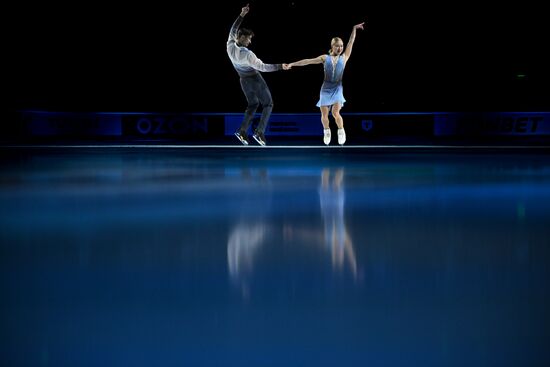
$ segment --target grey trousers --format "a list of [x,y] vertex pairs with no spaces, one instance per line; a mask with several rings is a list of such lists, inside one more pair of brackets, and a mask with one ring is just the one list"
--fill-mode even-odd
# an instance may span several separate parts
[[259,106],[262,105],[262,112],[260,120],[256,129],[257,133],[264,134],[266,128],[273,108],[273,102],[270,90],[262,76],[259,73],[255,75],[240,78],[241,87],[246,97],[248,104],[240,129],[242,131],[246,133],[250,125]]

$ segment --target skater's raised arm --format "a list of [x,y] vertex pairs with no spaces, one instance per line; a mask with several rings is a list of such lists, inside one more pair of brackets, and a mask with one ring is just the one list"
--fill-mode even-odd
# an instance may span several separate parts
[[227,43],[233,42],[237,42],[238,31],[243,20],[246,15],[249,11],[249,4],[246,5],[246,6],[241,9],[241,13],[240,14],[233,24],[230,30],[228,39]]
[[364,22],[358,24],[353,27],[352,32],[348,41],[346,48],[344,52],[346,60],[350,57],[355,39],[356,35],[356,30],[359,29],[363,30],[364,28]]

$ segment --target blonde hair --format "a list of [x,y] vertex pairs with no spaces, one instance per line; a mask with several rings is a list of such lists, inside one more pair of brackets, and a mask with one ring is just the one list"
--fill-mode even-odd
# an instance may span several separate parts
[[339,37],[333,37],[331,41],[331,49],[329,49],[328,53],[331,54],[332,50],[332,46],[337,42],[339,41],[343,43],[343,40]]

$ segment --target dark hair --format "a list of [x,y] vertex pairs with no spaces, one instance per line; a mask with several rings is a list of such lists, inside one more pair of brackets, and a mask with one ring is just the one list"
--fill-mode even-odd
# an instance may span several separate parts
[[238,32],[238,37],[245,36],[254,36],[254,32],[252,30],[245,28],[240,28]]

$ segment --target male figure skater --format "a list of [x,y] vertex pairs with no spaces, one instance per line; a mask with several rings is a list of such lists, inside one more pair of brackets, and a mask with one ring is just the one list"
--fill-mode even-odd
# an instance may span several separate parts
[[241,13],[232,25],[227,43],[227,52],[230,59],[240,78],[240,84],[248,104],[243,120],[239,129],[235,132],[235,136],[245,145],[249,145],[247,132],[258,106],[262,105],[262,114],[258,125],[253,134],[253,138],[262,146],[266,146],[265,132],[273,107],[273,102],[270,90],[267,85],[260,72],[271,72],[283,69],[288,70],[287,64],[265,64],[251,51],[247,48],[250,44],[254,34],[251,30],[244,28],[239,28],[244,18],[249,11],[249,6],[248,4],[241,9]]

